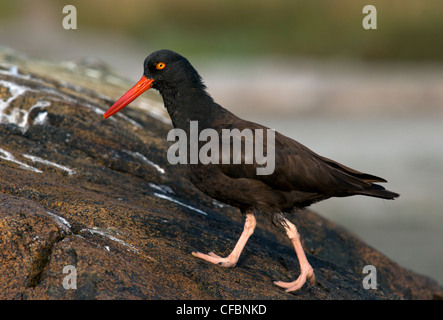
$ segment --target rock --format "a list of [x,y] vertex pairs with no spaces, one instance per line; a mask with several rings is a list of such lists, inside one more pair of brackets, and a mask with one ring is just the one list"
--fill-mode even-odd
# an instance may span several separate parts
[[[443,289],[435,281],[406,270],[340,227],[308,210],[295,215],[292,219],[299,228],[309,260],[316,271],[317,283],[312,287],[306,286],[294,293],[286,293],[273,284],[273,280],[293,280],[299,275],[298,261],[289,242],[281,231],[259,218],[259,228],[249,242],[236,267],[231,269],[221,268],[192,257],[190,253],[194,250],[205,252],[212,250],[223,255],[230,253],[242,230],[244,221],[237,209],[216,202],[196,190],[186,178],[183,167],[171,165],[166,160],[167,144],[166,135],[171,126],[158,95],[151,91],[140,100],[108,120],[102,119],[102,114],[131,84],[112,73],[99,63],[54,63],[29,58],[3,48],[0,52],[0,212],[0,299],[430,299],[443,297]],[[374,265],[377,271],[378,289],[363,289],[364,265]]]

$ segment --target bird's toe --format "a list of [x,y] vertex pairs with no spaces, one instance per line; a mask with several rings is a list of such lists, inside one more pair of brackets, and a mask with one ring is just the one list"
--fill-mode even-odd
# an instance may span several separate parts
[[221,259],[223,258],[213,252],[212,251],[208,253],[208,255],[215,258]]
[[196,257],[204,260],[214,264],[217,264],[223,267],[234,267],[236,264],[237,260],[233,259],[229,256],[225,258],[219,256],[212,252],[207,253],[209,254],[204,254],[200,252],[192,252],[192,255]]
[[300,289],[306,282],[306,280],[309,280],[310,285],[314,285],[315,283],[315,275],[312,269],[307,272],[302,272],[300,275],[295,281],[291,282],[278,281],[274,281],[274,284],[282,288],[287,289],[284,291],[288,292],[292,292]]

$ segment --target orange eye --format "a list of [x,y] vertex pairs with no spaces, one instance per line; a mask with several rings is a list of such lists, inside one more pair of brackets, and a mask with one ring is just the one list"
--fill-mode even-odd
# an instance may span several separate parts
[[164,64],[166,63],[161,62],[156,64],[156,69],[160,70],[164,69],[166,65]]

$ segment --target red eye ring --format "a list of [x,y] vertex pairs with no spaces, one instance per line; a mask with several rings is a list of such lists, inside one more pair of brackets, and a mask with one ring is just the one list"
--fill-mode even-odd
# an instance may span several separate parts
[[161,70],[165,68],[166,64],[162,62],[160,62],[156,64],[156,69]]

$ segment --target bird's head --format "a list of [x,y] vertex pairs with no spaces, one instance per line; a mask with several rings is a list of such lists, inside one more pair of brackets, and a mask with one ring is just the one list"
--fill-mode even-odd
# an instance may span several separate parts
[[107,118],[121,110],[143,93],[151,88],[159,90],[162,95],[169,91],[173,91],[180,87],[184,90],[196,89],[196,88],[204,90],[205,88],[200,76],[187,59],[173,51],[164,49],[152,53],[144,60],[144,72],[142,78],[115,103],[103,116]]

